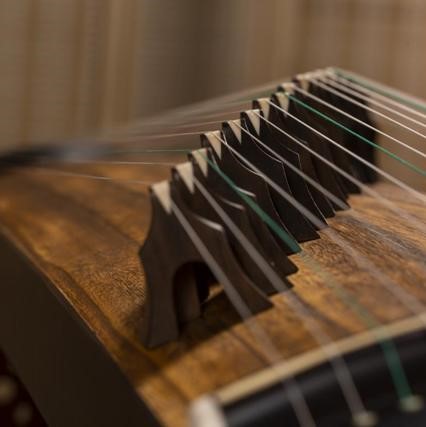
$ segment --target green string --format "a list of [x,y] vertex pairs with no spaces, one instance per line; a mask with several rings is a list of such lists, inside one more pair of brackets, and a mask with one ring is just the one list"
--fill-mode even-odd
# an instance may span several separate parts
[[[315,271],[322,277],[326,286],[337,294],[339,298],[355,312],[366,325],[375,334],[384,355],[398,397],[401,401],[413,395],[410,387],[395,344],[392,340],[382,334],[376,328],[380,326],[378,320],[353,298],[349,293],[336,283],[330,275],[323,271],[317,261],[302,251],[299,256]],[[295,252],[300,252],[301,248],[297,242],[287,233],[256,203],[239,188],[232,179],[227,176],[217,165],[201,152],[199,153],[219,175],[259,216],[276,234],[282,240]]]
[[298,253],[302,250],[300,246],[289,234],[284,231],[282,227],[273,220],[258,204],[254,202],[252,198],[248,196],[240,189],[238,187],[231,178],[230,178],[212,161],[206,156],[201,153],[200,154],[231,188],[237,193],[239,197],[243,199],[258,215],[276,234],[293,252]]
[[319,111],[302,101],[291,95],[286,94],[287,97],[299,105],[312,112],[323,119],[342,129],[366,143],[381,151],[390,157],[398,161],[415,172],[425,177],[426,177],[426,170],[420,168],[410,162],[406,160],[401,158],[389,150],[373,142],[349,128],[345,126],[323,113]]
[[[300,253],[300,257],[322,278],[326,286],[334,292],[345,304],[351,308],[366,325],[376,336],[384,355],[395,388],[400,401],[413,395],[410,387],[396,347],[393,341],[382,334],[376,328],[381,325],[374,316],[370,313],[361,305],[328,274],[322,269],[318,262],[307,254],[303,252],[299,244],[277,223],[250,197],[245,194],[235,183],[232,179],[225,174],[217,165],[206,156],[201,153],[200,154],[219,175],[247,204],[269,227],[293,252]],[[149,153],[162,152],[191,153],[192,148],[169,149],[162,149],[148,148],[137,151]]]
[[[399,399],[403,400],[413,395],[398,353],[398,351],[393,340],[381,334],[376,328],[380,326],[378,320],[353,298],[351,295],[335,282],[333,278],[329,277],[327,278],[326,286],[332,289],[344,303],[350,307],[375,335],[378,342],[381,348]],[[308,258],[306,261],[318,274],[322,274],[321,268],[315,260]],[[306,258],[306,254],[302,253],[299,257]]]
[[426,106],[424,103],[418,102],[405,98],[404,96],[395,94],[390,91],[387,91],[376,86],[363,79],[362,77],[356,77],[347,74],[343,71],[339,69],[334,69],[334,71],[337,75],[366,88],[393,99],[401,103],[412,107],[418,110],[426,112]]

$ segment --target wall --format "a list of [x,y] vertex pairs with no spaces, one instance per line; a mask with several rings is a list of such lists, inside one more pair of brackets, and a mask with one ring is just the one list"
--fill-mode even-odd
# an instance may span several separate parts
[[426,36],[426,3],[422,0],[232,0],[206,1],[192,0],[0,0],[0,143],[3,148],[45,140],[85,134],[168,108],[236,90],[295,73],[332,64],[342,66],[381,80],[418,95],[426,97],[426,56],[423,49]]

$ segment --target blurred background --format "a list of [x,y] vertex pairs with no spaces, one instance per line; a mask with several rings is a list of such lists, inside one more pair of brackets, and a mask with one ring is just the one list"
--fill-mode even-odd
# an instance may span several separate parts
[[171,108],[231,92],[323,66],[334,65],[350,69],[420,96],[426,97],[426,1],[418,0],[178,0],[0,0],[0,148],[28,145],[32,142],[84,135],[138,118],[151,115]]

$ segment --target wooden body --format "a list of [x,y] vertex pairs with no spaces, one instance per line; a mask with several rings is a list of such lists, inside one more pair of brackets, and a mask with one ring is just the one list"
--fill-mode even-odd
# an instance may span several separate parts
[[[266,355],[220,291],[207,303],[203,316],[185,327],[179,340],[152,351],[145,350],[138,339],[144,308],[144,272],[138,257],[138,251],[146,236],[150,221],[150,207],[146,184],[128,183],[127,179],[155,182],[169,177],[169,168],[163,166],[105,165],[68,165],[66,170],[93,175],[103,175],[121,179],[114,182],[73,177],[48,171],[44,168],[29,167],[5,170],[0,176],[0,226],[3,237],[23,254],[35,270],[43,275],[43,280],[33,283],[54,293],[56,302],[82,323],[98,352],[108,354],[115,363],[108,362],[104,372],[123,373],[128,382],[117,380],[131,395],[135,392],[160,424],[177,427],[186,425],[188,407],[195,398],[219,389],[269,366]],[[323,272],[319,275],[301,254],[290,257],[299,266],[299,272],[290,278],[295,287],[290,291],[303,303],[333,340],[347,339],[367,329],[367,325],[346,306],[326,283],[331,275],[335,283],[353,293],[364,307],[373,313],[378,323],[389,324],[413,316],[412,312],[383,287],[374,276],[359,267],[352,256],[334,244],[323,230],[320,239],[302,244],[303,251],[318,262]],[[357,195],[350,198],[352,208],[327,221],[353,248],[371,261],[390,278],[426,304],[424,251],[425,237],[394,213],[367,195]],[[287,303],[285,294],[271,297],[275,307],[255,316],[283,358],[293,358],[317,347],[317,343],[303,326],[303,322]],[[82,403],[78,390],[66,400],[58,392],[48,396],[40,393],[43,378],[27,378],[29,369],[22,366],[22,376],[48,421],[57,419],[52,413],[62,408],[64,414]],[[426,213],[423,205],[399,190],[380,183],[375,188],[422,223],[426,220]],[[86,378],[97,369],[97,358],[81,358],[77,355],[85,352],[84,346],[71,349],[70,361],[77,360],[72,376]],[[10,353],[37,357],[37,337],[22,340]],[[55,342],[40,341],[40,345],[49,346],[54,358],[56,349],[66,349],[67,334],[54,333]],[[0,302],[3,322],[18,317],[32,323],[29,312],[18,313]],[[185,156],[152,154],[138,157],[142,161],[184,161]],[[0,298],[15,284],[3,280],[0,284]],[[11,337],[0,333],[0,342],[7,352]],[[45,380],[47,389],[56,381],[47,376]],[[12,267],[3,261],[0,268],[5,272]],[[140,408],[135,412],[143,419],[145,412]],[[96,400],[97,396],[90,394],[83,398]],[[64,165],[56,164],[52,168],[63,170]],[[70,368],[59,364],[57,370]],[[105,412],[113,403],[109,400]],[[17,326],[17,332],[25,329]]]

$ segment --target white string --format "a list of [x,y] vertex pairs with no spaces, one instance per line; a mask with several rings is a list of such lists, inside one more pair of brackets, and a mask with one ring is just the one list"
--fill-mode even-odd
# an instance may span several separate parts
[[[103,177],[97,176],[98,177],[90,176],[91,178],[102,179],[111,179],[107,177]],[[88,175],[76,174],[72,173],[72,176],[78,176],[85,177],[89,177]],[[136,180],[133,182],[141,183],[141,181],[136,181]],[[63,172],[61,173],[68,174],[70,173]],[[137,162],[133,162],[134,165]],[[57,171],[54,172],[57,173]],[[128,181],[127,179],[126,181]]]
[[222,111],[225,106],[240,106],[250,104],[252,95],[260,92],[267,91],[281,83],[282,79],[274,81],[258,86],[255,86],[220,97],[182,107],[165,113],[160,115],[138,119],[124,125],[115,127],[104,132],[104,137],[122,132],[134,128],[140,128],[155,125],[160,126],[167,125],[175,120],[179,123],[188,116],[208,117],[212,114],[216,114],[220,108]]
[[388,173],[369,162],[363,158],[352,152],[345,147],[339,144],[332,139],[322,133],[316,129],[304,122],[286,110],[274,104],[268,100],[267,103],[273,107],[278,109],[290,117],[310,130],[345,152],[382,176],[396,185],[408,192],[414,197],[419,200],[423,203],[426,203],[426,197],[414,189]]
[[167,167],[174,166],[176,162],[157,162],[135,161],[117,161],[90,159],[61,159],[49,161],[43,160],[38,164],[55,164],[62,163],[80,165],[78,164],[87,165],[126,165],[130,166],[135,165]]
[[35,167],[31,167],[31,169],[25,171],[27,172],[29,171],[44,175],[51,175],[68,177],[73,178],[78,178],[94,180],[107,181],[114,181],[118,182],[121,181],[130,184],[152,185],[156,181],[150,181],[140,180],[134,179],[134,180],[126,178],[120,179],[122,178],[111,177],[99,175],[95,175],[79,173],[65,171],[51,168]]
[[[380,281],[385,288],[401,301],[409,311],[418,316],[426,324],[426,307],[416,298],[407,292],[395,282],[381,271],[363,255],[351,247],[351,245],[343,238],[337,235],[336,231],[326,228],[323,232],[329,235],[330,239],[336,243],[350,254],[351,258],[355,260],[360,267],[368,271]],[[262,172],[252,164],[248,165],[262,175],[265,180],[272,186],[273,182],[275,190],[277,185],[281,190],[280,195],[286,194],[285,198],[305,216],[316,225],[322,223],[318,217],[300,204],[294,197],[290,195]],[[237,123],[234,124],[251,137],[257,142],[261,142],[259,139]],[[272,150],[270,151],[281,160],[282,156]],[[230,149],[230,146],[226,141],[222,142]],[[244,159],[249,163],[244,156],[240,155]]]
[[[190,122],[185,122],[180,123],[178,122],[174,124],[168,124],[167,128],[175,129],[190,128],[197,126],[202,126],[221,123],[224,119],[210,121]],[[134,127],[136,128],[131,128],[127,130],[126,134],[132,135],[153,136],[163,135],[168,136],[174,136],[174,134],[170,134],[164,133],[165,134],[160,134],[154,131],[150,133],[143,133],[143,127],[138,127],[140,128]],[[216,113],[211,116],[222,116],[240,113],[240,110],[235,110],[233,111],[229,111],[223,112],[223,111]],[[193,134],[188,132],[189,133],[178,133],[180,134],[189,135]],[[199,130],[198,133],[204,132],[203,130]],[[164,130],[164,127],[160,128]],[[226,117],[229,118],[229,116]]]
[[405,114],[385,105],[379,101],[366,95],[356,91],[343,84],[341,84],[334,79],[335,75],[333,74],[327,73],[327,75],[319,78],[323,80],[327,83],[341,90],[343,90],[347,93],[355,97],[357,97],[367,102],[401,117],[419,126],[426,128],[426,124]]
[[[357,186],[364,192],[371,196],[398,215],[404,218],[418,229],[419,232],[424,233],[425,229],[424,224],[419,221],[415,218],[401,209],[394,203],[380,195],[380,194],[327,159],[297,139],[297,138],[283,130],[273,123],[271,122],[255,111],[252,112],[256,115],[290,139],[307,151],[316,157]],[[315,188],[322,192],[326,189],[317,182]],[[274,152],[274,155],[278,157],[280,160],[285,158]],[[298,173],[303,176],[298,168],[296,168]],[[268,147],[271,151],[273,150]]]
[[[350,253],[352,257],[362,269],[367,270],[381,282],[385,288],[402,302],[410,312],[413,312],[421,321],[426,323],[426,314],[424,314],[423,305],[416,298],[409,294],[392,280],[379,271],[374,265],[362,255],[352,248],[345,239],[339,236],[335,231],[328,229],[327,233],[332,241],[333,241],[345,251]],[[214,133],[213,136],[227,147],[250,168],[259,175],[285,199],[297,209],[315,225],[319,227],[322,223],[321,220],[302,205],[274,181],[248,160],[240,153],[221,138]],[[243,131],[248,132],[248,131],[235,123]]]
[[[422,105],[422,107],[426,108],[426,104],[425,100],[414,96],[405,92],[396,89],[374,80],[358,74],[354,72],[341,69],[346,75],[351,76],[360,80],[364,80],[371,85],[375,86],[384,92],[393,93],[396,97],[400,98],[404,98],[410,102],[415,104]],[[332,68],[331,71],[335,71]]]
[[388,97],[374,91],[365,87],[360,84],[345,78],[338,77],[337,75],[331,73],[328,75],[333,77],[337,82],[342,83],[354,89],[362,92],[372,97],[377,98],[389,104],[397,107],[420,117],[426,119],[426,114],[425,114],[406,105],[401,102]]
[[302,89],[295,85],[294,89],[298,92],[318,102],[351,119],[374,131],[391,140],[410,150],[423,157],[426,158],[426,154],[415,148],[386,133],[375,127],[370,125],[367,123],[333,105],[314,95],[309,92]]
[[[308,78],[312,83],[346,100],[387,120],[398,126],[403,128],[410,132],[415,134],[420,137],[425,139],[426,137],[424,134],[404,124],[399,121],[392,118],[387,115],[376,110],[366,105],[359,102],[347,95],[346,95],[332,88],[336,88],[345,92],[349,94],[350,89],[348,90],[343,86],[328,79],[324,78],[320,78],[319,81],[315,78]],[[354,97],[355,96],[362,99],[362,95],[355,93]],[[372,103],[370,98],[366,98],[366,102]],[[392,112],[396,113],[394,109]],[[322,84],[326,82],[326,85]]]
[[[298,139],[284,131],[273,123],[268,120],[254,110],[251,110],[254,114],[276,129],[281,133],[292,140],[325,163],[330,166],[340,174],[367,193],[379,201],[398,215],[404,217],[423,234],[425,234],[425,228],[423,224],[411,215],[407,214],[394,203],[388,200],[375,191],[371,189],[360,181],[313,150],[298,140]],[[235,123],[241,130],[247,134],[268,151],[281,161],[285,163],[288,163],[286,159],[268,146],[258,138],[246,129]],[[317,189],[328,198],[331,194],[328,190],[308,177],[309,178],[308,183],[315,183],[315,188]],[[338,203],[343,208],[348,206],[341,199],[333,195],[333,201]],[[292,169],[300,176],[304,177],[307,175],[297,168]]]
[[[324,233],[328,234],[329,238],[349,254],[352,259],[357,263],[360,268],[367,271],[375,277],[385,288],[389,292],[393,295],[411,312],[415,315],[426,325],[426,309],[422,302],[402,288],[388,276],[380,271],[375,265],[359,252],[351,247],[350,243],[331,229],[325,229]],[[315,225],[319,226],[322,222],[316,215],[312,213],[302,205],[292,196],[283,189],[241,154],[222,139],[215,134],[212,134],[254,171],[260,175],[273,188],[284,198],[288,201]],[[235,123],[240,129],[258,141],[260,141],[246,129]]]
[[[341,355],[337,350],[337,347],[332,339],[323,330],[315,320],[311,319],[312,313],[297,300],[296,296],[292,295],[283,282],[262,256],[210,194],[206,188],[200,183],[196,177],[193,177],[194,183],[206,199],[210,205],[216,212],[232,233],[242,244],[249,255],[265,275],[288,307],[290,307],[305,325],[312,336],[322,348],[331,364],[338,380],[354,419],[367,412],[366,411],[346,363]],[[288,296],[289,301],[287,301],[285,296]]]
[[[171,205],[173,212],[192,242],[218,281],[224,288],[230,301],[245,323],[257,338],[260,343],[261,350],[273,369],[275,369],[277,362],[283,357],[273,344],[265,331],[255,319],[249,309],[240,296],[223,270],[180,210],[172,200]],[[302,392],[294,379],[291,376],[285,385],[285,389],[288,394],[291,403],[295,411],[296,416],[299,422],[302,427],[315,427],[316,425]]]

